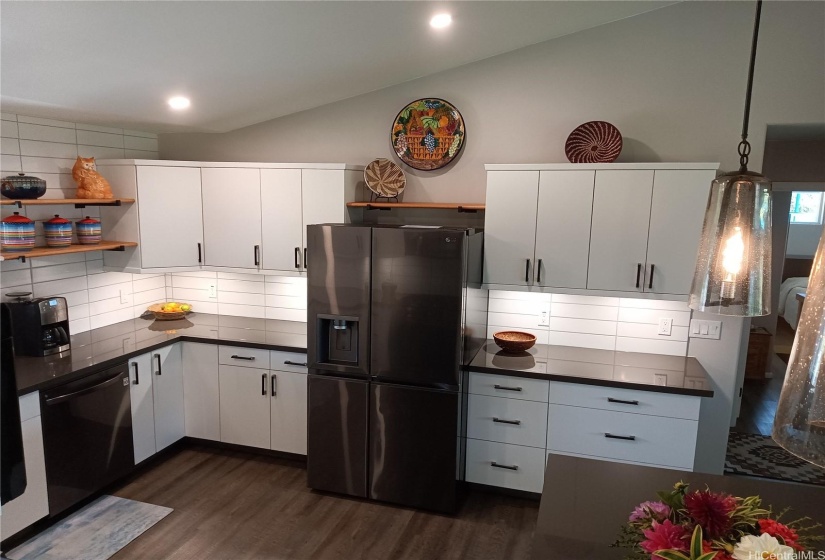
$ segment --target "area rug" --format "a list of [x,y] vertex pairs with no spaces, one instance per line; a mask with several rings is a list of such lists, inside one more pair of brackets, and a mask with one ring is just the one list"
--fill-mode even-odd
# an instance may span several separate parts
[[13,560],[106,560],[172,512],[171,508],[105,495],[38,535],[7,553],[6,557]]
[[746,475],[787,481],[825,486],[825,469],[807,462],[784,450],[769,437],[758,434],[748,434],[731,431],[729,438],[725,466],[725,474]]

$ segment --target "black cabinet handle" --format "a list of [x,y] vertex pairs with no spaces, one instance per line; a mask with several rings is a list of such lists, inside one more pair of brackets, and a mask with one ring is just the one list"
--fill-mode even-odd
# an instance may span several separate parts
[[306,362],[302,363],[295,362],[287,360],[288,361],[284,361],[284,364],[287,365],[299,366],[306,367],[307,365],[307,363]]
[[231,358],[234,359],[252,361],[256,360],[254,356],[246,356],[232,355]]
[[530,259],[526,259],[525,276],[525,282],[529,282],[529,281]]
[[640,281],[642,265],[643,264],[639,263],[637,265],[636,284],[636,288],[640,288]]
[[299,247],[295,247],[294,252],[294,265],[296,269],[300,269],[300,264],[301,252]]
[[519,391],[519,392],[523,390],[522,387],[516,387],[502,386],[497,384],[493,386],[495,389],[513,391]]
[[270,382],[270,386],[271,396],[273,397],[277,396],[276,383],[276,374],[271,374]]
[[135,379],[134,384],[137,385],[139,384],[139,367],[137,362],[133,362],[132,365],[134,369]]
[[262,390],[262,394],[263,396],[267,396],[267,374],[263,373],[261,378],[262,380],[262,386],[261,384]]
[[608,402],[615,403],[633,405],[639,405],[639,401],[637,400],[627,400],[617,399],[610,397],[607,398]]
[[518,466],[514,465],[508,465],[498,464],[497,462],[493,461],[491,463],[492,468],[493,467],[500,468],[509,470],[516,471],[518,470]]
[[521,425],[521,421],[519,420],[509,420],[493,417],[492,420],[496,423],[501,423],[513,425]]
[[154,354],[154,356],[157,360],[157,374],[158,376],[162,375],[161,357],[160,354]]
[[254,265],[259,267],[260,263],[259,252],[260,246],[255,244],[254,249]]
[[541,281],[542,259],[538,259],[537,264],[537,268],[536,272],[537,276],[537,283],[541,284]]
[[304,248],[303,251],[303,264],[305,269],[308,269],[308,261],[307,248]]
[[636,437],[634,436],[626,436],[616,435],[609,433],[605,433],[606,438],[623,440],[630,441],[635,441]]
[[197,243],[198,255],[198,263],[202,263],[202,245],[199,241],[199,243]]
[[650,270],[650,278],[649,282],[648,289],[653,289],[653,285],[654,269],[655,265],[651,263]]

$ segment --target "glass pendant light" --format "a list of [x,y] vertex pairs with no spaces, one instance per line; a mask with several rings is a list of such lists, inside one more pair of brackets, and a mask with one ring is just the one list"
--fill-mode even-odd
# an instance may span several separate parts
[[762,175],[748,170],[746,165],[752,148],[747,140],[754,67],[762,1],[758,0],[756,11],[741,141],[739,145],[740,167],[738,171],[721,175],[712,182],[703,228],[696,268],[689,300],[689,307],[695,310],[735,316],[759,316],[770,314],[771,285],[771,181]]
[[825,266],[825,235],[821,235],[818,249],[815,257],[804,303],[776,413],[772,435],[775,441],[788,451],[814,464],[825,467],[825,335]]

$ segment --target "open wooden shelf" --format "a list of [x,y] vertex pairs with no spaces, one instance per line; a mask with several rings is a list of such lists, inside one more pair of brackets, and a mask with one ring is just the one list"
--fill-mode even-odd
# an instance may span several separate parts
[[12,252],[0,252],[0,257],[3,261],[20,259],[24,261],[28,258],[34,258],[67,254],[100,251],[122,251],[127,247],[133,247],[137,246],[137,242],[123,241],[101,241],[100,243],[92,245],[87,245],[73,244],[68,247],[59,248],[43,247],[36,247],[28,251]]
[[4,199],[0,201],[0,205],[14,205],[20,208],[24,206],[57,205],[73,205],[77,208],[82,208],[88,206],[120,206],[123,204],[128,204],[136,202],[134,198],[98,199],[41,199]]
[[377,209],[381,210],[404,209],[432,209],[455,210],[462,212],[473,213],[485,210],[485,204],[469,203],[424,203],[386,202],[349,202],[346,207],[357,208],[364,208],[368,210]]

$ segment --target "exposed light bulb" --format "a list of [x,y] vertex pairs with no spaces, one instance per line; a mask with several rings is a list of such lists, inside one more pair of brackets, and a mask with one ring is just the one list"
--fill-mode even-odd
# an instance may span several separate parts
[[431,18],[430,23],[431,27],[438,29],[446,28],[451,25],[452,21],[451,15],[447,13],[440,13],[442,14],[437,14]]
[[188,98],[181,96],[176,96],[169,99],[168,103],[171,108],[175,110],[182,110],[187,108],[192,104]]
[[726,272],[730,275],[738,274],[741,270],[744,258],[744,254],[745,246],[741,227],[735,227],[733,233],[725,242],[725,246],[722,252],[722,265]]

